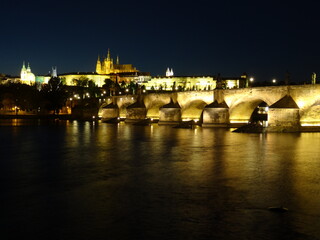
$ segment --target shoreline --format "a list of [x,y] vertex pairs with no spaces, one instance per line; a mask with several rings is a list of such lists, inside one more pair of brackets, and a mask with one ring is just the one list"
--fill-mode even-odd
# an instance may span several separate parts
[[93,119],[84,118],[80,118],[70,114],[52,115],[30,115],[21,115],[17,114],[19,115],[0,115],[0,119],[46,119],[50,120],[51,119],[68,120],[91,120]]
[[[300,126],[297,131],[297,129],[293,130],[280,127],[279,127],[278,131],[277,129],[271,129],[259,127],[252,127],[254,126],[249,127],[249,129],[247,125],[241,127],[229,126],[227,127],[225,126],[220,128],[237,128],[234,132],[241,133],[290,133],[313,132],[320,132],[320,126]],[[16,119],[35,120],[39,119],[44,120],[67,120],[88,121],[98,121],[102,119],[96,118],[96,119],[81,117],[69,114],[49,115],[21,115],[17,114],[19,115],[0,115],[0,120],[11,119]],[[212,127],[215,128],[219,128],[221,127]]]

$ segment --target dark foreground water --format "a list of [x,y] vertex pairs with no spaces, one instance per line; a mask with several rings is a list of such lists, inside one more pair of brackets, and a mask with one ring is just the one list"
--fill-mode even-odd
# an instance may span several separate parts
[[[282,134],[240,134],[221,129],[174,129],[168,126],[132,126],[123,124],[113,125],[98,123],[60,121],[46,122],[19,120],[0,120],[0,187],[1,191],[0,220],[0,239],[178,239],[320,239],[320,133]],[[285,213],[270,212],[267,207],[282,205],[290,210]]]

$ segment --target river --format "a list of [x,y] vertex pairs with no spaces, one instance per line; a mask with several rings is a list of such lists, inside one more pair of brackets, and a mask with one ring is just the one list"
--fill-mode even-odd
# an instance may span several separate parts
[[[175,129],[169,126],[135,126],[122,123],[113,125],[97,122],[26,120],[0,120],[0,178],[1,196],[0,239],[7,239],[171,239],[320,239],[320,147],[320,133],[277,133],[257,134],[233,133],[228,129],[218,129],[197,127],[193,129]],[[290,209],[285,213],[272,212],[267,209],[272,206],[283,206]]]

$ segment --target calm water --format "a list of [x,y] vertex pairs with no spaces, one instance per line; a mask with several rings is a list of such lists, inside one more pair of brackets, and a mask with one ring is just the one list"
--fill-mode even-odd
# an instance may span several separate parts
[[[240,134],[221,129],[174,129],[168,126],[155,125],[146,127],[125,125],[126,124],[113,125],[98,123],[59,121],[54,122],[17,120],[0,120],[0,180],[1,194],[0,239],[120,239],[320,239],[320,133],[282,134]],[[269,206],[282,206],[289,208],[288,213],[276,213],[266,210]]]

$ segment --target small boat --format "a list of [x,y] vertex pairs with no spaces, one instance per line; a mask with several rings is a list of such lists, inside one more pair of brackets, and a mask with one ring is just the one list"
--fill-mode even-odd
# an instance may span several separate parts
[[277,212],[281,213],[289,211],[287,210],[289,209],[282,207],[284,206],[279,206],[281,207],[270,207],[267,209],[273,212]]

